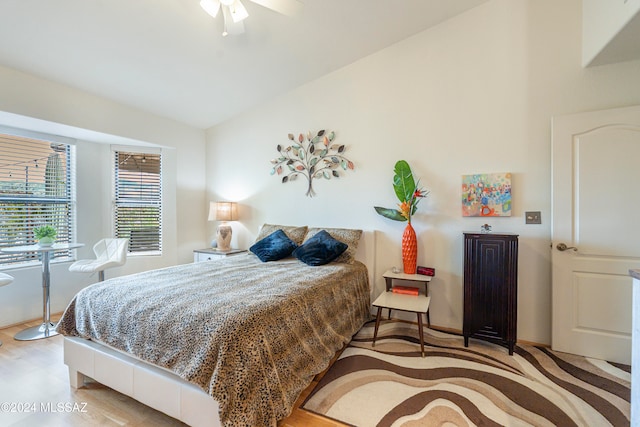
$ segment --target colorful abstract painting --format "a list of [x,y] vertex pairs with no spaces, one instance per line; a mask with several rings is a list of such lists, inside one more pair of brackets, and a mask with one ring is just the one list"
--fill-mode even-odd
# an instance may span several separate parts
[[488,217],[511,216],[511,204],[512,200],[511,189],[511,173],[493,173],[487,174],[462,175],[462,212],[464,217],[474,217],[481,216]]

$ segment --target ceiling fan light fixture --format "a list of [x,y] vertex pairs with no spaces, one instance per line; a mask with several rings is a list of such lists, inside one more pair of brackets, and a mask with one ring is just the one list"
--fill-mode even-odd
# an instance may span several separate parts
[[[244,33],[244,25],[242,21],[249,16],[248,12],[240,0],[200,0],[201,7],[210,15],[215,18],[222,10],[224,25],[222,36],[226,36],[229,34],[239,34]],[[292,16],[300,10],[302,6],[301,0],[249,0],[254,3],[285,15]]]
[[221,5],[220,1],[216,0],[201,0],[200,2],[200,6],[210,15],[215,18],[217,15],[220,9]]

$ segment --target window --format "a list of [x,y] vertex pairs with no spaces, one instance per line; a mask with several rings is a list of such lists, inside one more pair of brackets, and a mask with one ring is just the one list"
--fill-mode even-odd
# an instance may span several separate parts
[[[57,229],[57,242],[73,242],[75,207],[74,147],[68,143],[52,142],[62,138],[51,136],[51,141],[1,133],[0,138],[0,247],[31,245],[36,243],[32,228],[42,225],[51,225]],[[37,253],[15,254],[4,254],[0,252],[0,267],[6,265],[22,265],[38,262]],[[57,259],[68,259],[71,254],[67,251],[56,251],[51,255]]]
[[129,254],[159,255],[162,249],[161,230],[162,217],[161,194],[162,183],[161,176],[161,154],[156,154],[115,151],[115,234],[117,238],[129,238]]

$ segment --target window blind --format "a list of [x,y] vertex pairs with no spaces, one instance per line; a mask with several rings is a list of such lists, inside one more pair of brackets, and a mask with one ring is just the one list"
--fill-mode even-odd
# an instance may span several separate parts
[[129,254],[160,254],[162,249],[162,191],[161,154],[140,153],[121,151],[115,151],[115,212],[114,216],[116,238],[129,238]]
[[[36,244],[32,229],[41,225],[51,225],[57,229],[57,242],[74,242],[74,221],[75,214],[74,187],[75,171],[73,158],[74,146],[64,143],[54,142],[0,133],[0,247],[9,247]],[[33,253],[19,254],[5,254],[0,251],[0,265],[18,265],[38,261],[37,254]],[[55,258],[69,258],[69,251],[56,251],[51,255]]]

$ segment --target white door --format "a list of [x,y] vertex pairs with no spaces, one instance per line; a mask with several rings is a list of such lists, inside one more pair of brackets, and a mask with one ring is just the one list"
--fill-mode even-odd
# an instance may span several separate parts
[[552,175],[552,349],[615,362],[631,364],[631,318],[632,280],[629,275],[629,269],[640,267],[640,106],[555,117],[553,121]]

